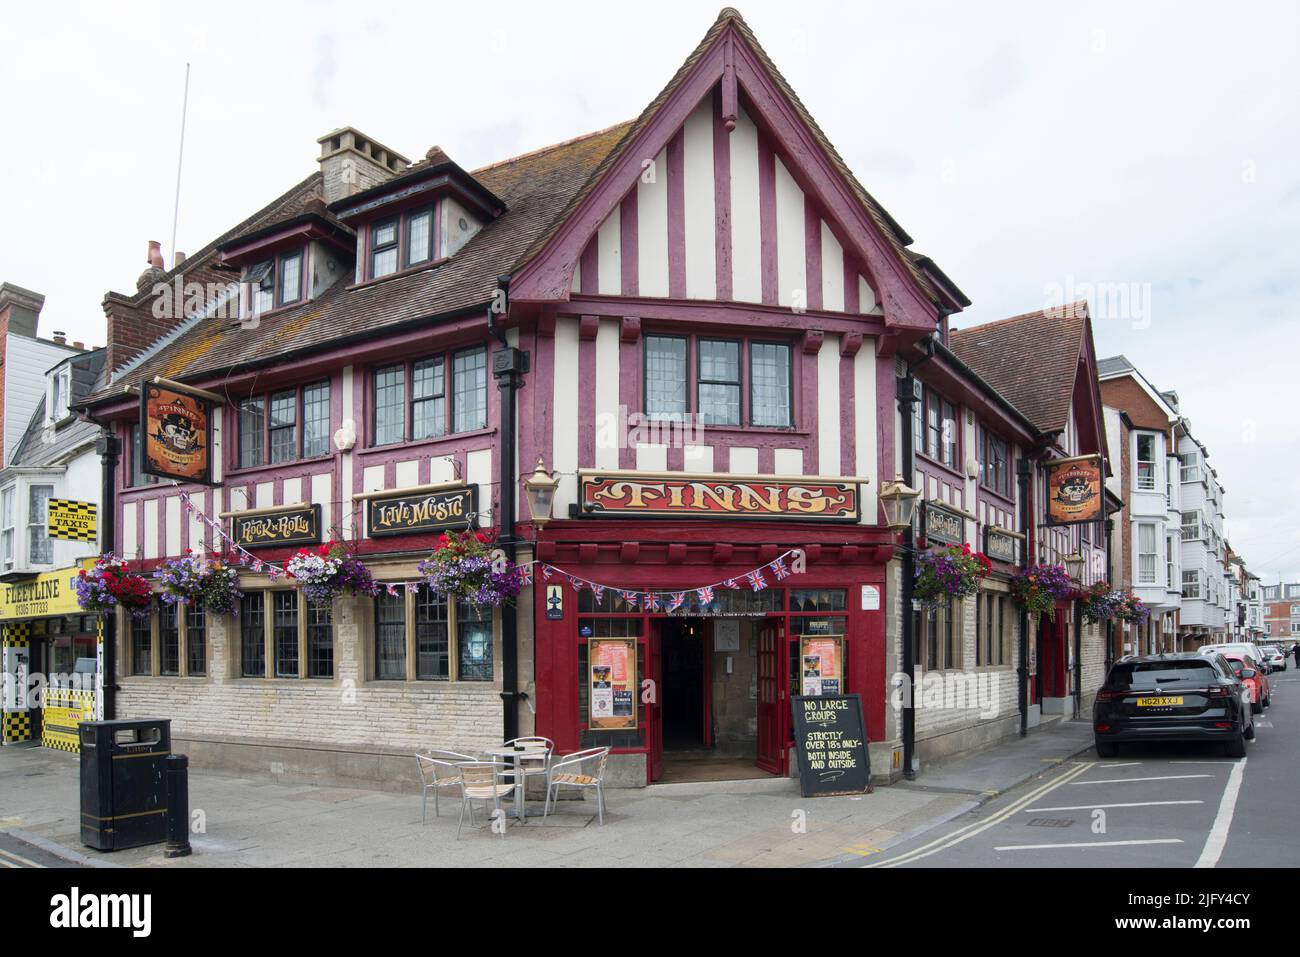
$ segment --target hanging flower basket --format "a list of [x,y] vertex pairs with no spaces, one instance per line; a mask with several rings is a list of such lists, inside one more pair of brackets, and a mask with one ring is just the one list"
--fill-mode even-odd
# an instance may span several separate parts
[[441,535],[432,555],[417,567],[430,590],[451,600],[462,600],[480,609],[497,607],[517,597],[522,588],[522,573],[513,562],[491,559],[493,538],[485,533],[466,530]]
[[307,599],[314,604],[330,605],[334,598],[345,592],[355,595],[373,596],[380,590],[367,567],[341,544],[331,541],[312,550],[302,549],[286,564],[286,570],[300,585]]
[[1118,618],[1124,608],[1127,597],[1124,591],[1113,589],[1107,582],[1098,582],[1088,588],[1076,592],[1074,597],[1081,602],[1083,618],[1090,623],[1098,623]]
[[1070,597],[1074,591],[1069,577],[1063,565],[1057,564],[1041,564],[1028,567],[1011,581],[1011,591],[1014,599],[1025,608],[1030,615],[1036,617],[1046,613],[1050,621],[1054,621],[1056,601]]
[[1123,593],[1123,600],[1115,617],[1127,622],[1142,623],[1150,617],[1150,609],[1135,595],[1130,591]]
[[140,575],[130,571],[126,561],[110,553],[100,557],[92,569],[80,571],[73,584],[79,606],[84,611],[101,614],[111,613],[119,606],[125,608],[133,617],[144,618],[150,614],[152,605],[152,593],[148,581]]
[[992,572],[991,561],[981,552],[973,552],[967,544],[934,550],[918,555],[913,588],[913,597],[923,607],[931,611],[950,599],[959,601],[977,592],[981,580]]
[[238,587],[238,571],[224,561],[219,552],[213,552],[213,556],[206,568],[200,600],[202,605],[206,611],[218,615],[237,614],[240,600],[244,596]]
[[201,602],[205,576],[205,568],[200,558],[187,549],[183,557],[165,560],[153,573],[153,577],[161,586],[160,599],[163,604],[174,605],[180,602],[195,604]]

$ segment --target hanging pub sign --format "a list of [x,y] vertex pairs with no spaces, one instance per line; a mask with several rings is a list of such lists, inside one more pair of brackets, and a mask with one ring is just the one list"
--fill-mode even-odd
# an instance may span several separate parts
[[1018,564],[1018,541],[1021,536],[1007,530],[992,526],[985,526],[984,531],[985,538],[983,550],[989,558],[1009,564]]
[[836,696],[796,696],[792,698],[793,736],[796,749],[802,796],[808,797],[870,793],[870,762],[860,695]]
[[211,485],[211,417],[212,403],[206,399],[162,384],[146,383],[141,386],[140,431],[142,438],[141,472],[179,481]]
[[922,508],[922,535],[927,541],[959,546],[965,542],[965,519],[961,513],[939,503],[931,501],[925,501]]
[[232,538],[236,544],[245,548],[318,544],[321,540],[321,509],[319,504],[304,505],[270,511],[256,511],[232,514]]
[[1051,461],[1047,468],[1047,513],[1046,524],[1053,525],[1078,524],[1104,520],[1104,503],[1102,491],[1103,474],[1101,457],[1096,455]]
[[48,500],[47,525],[47,533],[50,538],[78,541],[93,542],[97,541],[97,506],[93,503],[52,498]]
[[370,536],[374,538],[467,527],[477,511],[477,486],[458,485],[453,487],[408,490],[367,499],[367,517]]
[[866,479],[810,477],[796,480],[761,476],[741,477],[726,475],[655,474],[634,472],[591,472],[579,470],[582,513],[592,517],[638,517],[642,516],[705,519],[734,518],[834,522],[857,522],[860,517],[859,485]]
[[589,725],[590,730],[627,730],[637,728],[636,700],[637,696],[636,639],[603,639],[588,640],[590,706]]

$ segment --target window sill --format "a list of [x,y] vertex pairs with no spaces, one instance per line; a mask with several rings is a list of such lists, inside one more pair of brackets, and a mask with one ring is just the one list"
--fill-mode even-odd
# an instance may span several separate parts
[[385,282],[401,278],[443,265],[448,262],[450,257],[442,257],[431,261],[410,266],[377,278],[369,278],[351,284],[345,287],[347,291],[362,289],[378,285]]
[[440,678],[436,679],[408,680],[404,679],[371,679],[362,683],[361,687],[367,689],[399,689],[405,692],[424,690],[431,688],[451,688],[474,687],[481,688],[486,692],[499,692],[502,686],[495,678],[491,681]]
[[705,424],[700,427],[708,434],[741,438],[753,435],[783,435],[808,437],[812,434],[810,430],[801,429],[793,426],[786,427],[725,425],[713,425]]
[[371,456],[399,450],[419,450],[424,448],[448,444],[459,444],[468,439],[495,435],[498,431],[494,426],[470,431],[451,433],[433,438],[396,442],[383,445],[375,445],[359,450],[358,455]]
[[932,466],[959,481],[964,482],[967,480],[966,476],[952,466],[947,465],[922,453],[915,453],[914,456],[918,461]]
[[275,470],[281,470],[298,466],[306,466],[332,462],[334,453],[307,458],[293,459],[285,462],[245,467],[231,468],[224,473],[223,479],[238,478],[256,475]]

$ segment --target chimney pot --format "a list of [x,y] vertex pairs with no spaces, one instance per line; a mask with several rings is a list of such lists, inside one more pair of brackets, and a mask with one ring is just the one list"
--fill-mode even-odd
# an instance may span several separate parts
[[55,331],[52,333],[53,337],[53,341],[60,344],[66,344],[66,333],[62,331]]
[[186,254],[180,250],[174,253],[174,269],[179,267],[186,261]]
[[148,248],[148,256],[147,261],[151,267],[159,269],[164,269],[164,263],[161,251],[161,244],[157,241],[149,241]]
[[73,341],[73,347],[79,350],[84,350],[84,343],[80,341]]

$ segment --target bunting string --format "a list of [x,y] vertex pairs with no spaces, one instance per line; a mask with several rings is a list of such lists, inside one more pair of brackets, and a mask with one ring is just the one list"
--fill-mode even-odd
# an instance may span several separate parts
[[[693,588],[661,591],[633,590],[585,579],[548,563],[536,560],[517,564],[525,587],[534,585],[535,568],[539,570],[543,582],[550,583],[556,578],[564,582],[576,592],[590,589],[597,604],[603,602],[606,592],[616,595],[631,607],[651,611],[675,612],[681,608],[692,593],[701,605],[713,605],[718,590],[740,590],[747,587],[755,593],[769,588],[768,573],[777,581],[784,581],[795,573],[788,561],[801,555],[801,549],[789,549],[773,560],[743,574]],[[254,572],[266,574],[274,581],[293,577],[282,567],[257,557],[233,539],[224,529],[219,521],[208,516],[194,504],[188,492],[178,491],[185,514],[197,516],[237,558],[237,564]],[[417,588],[422,581],[380,582],[389,597],[400,597],[402,591]],[[179,489],[179,483],[172,482]]]

